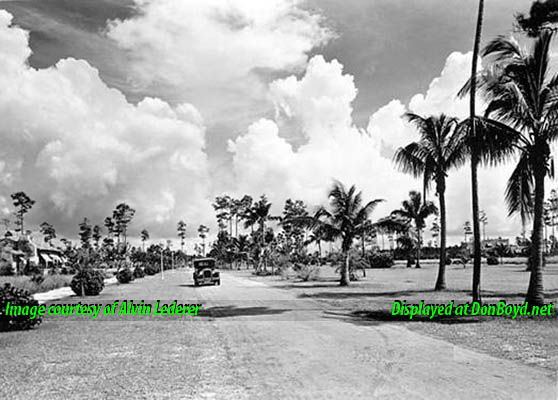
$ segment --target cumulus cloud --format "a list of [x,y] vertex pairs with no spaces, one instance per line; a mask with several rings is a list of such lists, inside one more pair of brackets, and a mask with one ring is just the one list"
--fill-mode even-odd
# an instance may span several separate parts
[[[412,183],[410,178],[394,171],[390,161],[380,155],[380,148],[367,132],[359,129],[351,122],[352,102],[357,94],[353,79],[350,75],[344,74],[340,63],[335,60],[328,62],[321,56],[315,56],[310,61],[304,76],[299,79],[293,76],[273,82],[270,86],[270,95],[274,102],[277,112],[276,121],[261,120],[251,126],[246,134],[229,143],[229,149],[233,154],[233,166],[240,189],[251,193],[264,191],[273,200],[280,204],[288,197],[303,199],[312,205],[323,204],[327,191],[335,178],[349,185],[356,184],[364,193],[367,198],[401,199]],[[280,135],[281,127],[288,125],[292,128],[293,121],[307,141],[296,150]],[[388,211],[390,206],[383,205],[378,211],[377,217]],[[390,207],[397,206],[392,200]]]
[[[183,104],[173,107],[160,99],[146,98],[136,105],[130,104],[119,91],[108,88],[99,77],[97,70],[83,60],[63,59],[51,68],[36,70],[28,65],[27,60],[30,54],[27,32],[11,25],[11,14],[0,10],[0,118],[2,122],[0,129],[1,146],[0,183],[5,191],[25,189],[38,202],[37,207],[43,208],[42,217],[51,216],[63,227],[73,226],[80,217],[87,216],[98,221],[110,212],[117,202],[125,201],[137,208],[137,226],[154,222],[166,223],[169,233],[174,231],[174,223],[179,218],[197,218],[208,214],[208,166],[205,151],[205,129],[203,119],[194,106]],[[160,233],[164,233],[162,226],[154,226]]]
[[[260,100],[265,94],[265,86],[261,84],[259,77],[272,72],[304,68],[307,61],[307,54],[315,47],[324,44],[332,37],[332,33],[322,25],[322,17],[303,9],[298,0],[275,0],[257,1],[235,0],[197,0],[193,1],[171,0],[150,1],[134,0],[139,14],[131,19],[110,21],[106,33],[122,48],[129,51],[131,58],[130,71],[135,84],[153,89],[164,87],[167,95],[175,98],[191,100],[201,105],[205,115],[218,108],[214,115],[231,112],[232,104],[246,103],[251,98]],[[239,113],[247,110],[234,108]]]
[[[425,115],[444,113],[462,118],[468,116],[467,99],[458,100],[455,96],[469,74],[471,54],[452,53],[448,58],[440,76],[433,79],[426,93],[414,95],[407,106],[396,98],[371,115],[367,129],[362,131],[351,122],[352,103],[358,93],[351,75],[343,73],[342,65],[337,60],[327,61],[320,55],[311,59],[304,75],[300,78],[293,76],[272,82],[270,86],[270,97],[274,102],[276,110],[275,120],[261,120],[253,124],[243,136],[229,142],[229,150],[233,155],[233,167],[240,189],[252,193],[264,192],[280,204],[288,197],[300,198],[312,204],[324,203],[326,191],[334,178],[349,184],[356,184],[368,198],[383,198],[387,201],[378,210],[375,216],[380,217],[397,207],[411,189],[421,189],[421,183],[396,171],[391,159],[397,148],[419,138],[414,128],[401,117],[409,111]],[[480,193],[481,205],[487,212],[490,222],[488,231],[511,235],[517,234],[517,221],[509,220],[502,205],[505,183],[510,171],[510,166],[480,171]],[[461,229],[464,222],[470,219],[469,169],[464,168],[451,174],[448,183],[448,226],[453,243],[461,240]],[[291,130],[294,126],[305,140],[297,149],[286,140],[282,130]],[[431,194],[432,200],[438,200]]]

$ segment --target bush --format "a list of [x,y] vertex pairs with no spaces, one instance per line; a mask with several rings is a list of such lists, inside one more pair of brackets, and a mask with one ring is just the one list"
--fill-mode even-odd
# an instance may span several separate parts
[[147,263],[144,268],[145,273],[148,275],[154,275],[161,271],[159,266],[152,263]]
[[127,267],[121,269],[117,272],[116,277],[119,283],[124,284],[131,282],[133,279],[133,274],[131,269]]
[[394,261],[392,257],[390,255],[384,254],[372,254],[369,258],[369,267],[372,268],[390,268],[394,265]]
[[145,277],[145,272],[141,266],[136,266],[133,271],[133,277],[137,279]]
[[498,265],[499,263],[499,261],[497,257],[493,256],[489,256],[487,259],[487,264],[490,265]]
[[8,262],[4,260],[0,260],[0,276],[10,276],[14,275],[14,271],[11,263]]
[[450,265],[454,262],[453,261],[451,258],[447,257],[446,260],[446,265]]
[[305,282],[308,281],[313,281],[318,279],[320,269],[318,266],[303,264],[296,264],[294,268],[295,273],[297,278]]
[[43,317],[39,316],[31,320],[28,315],[10,316],[6,314],[6,308],[8,301],[10,304],[10,308],[13,306],[30,307],[39,305],[38,301],[34,300],[31,296],[28,291],[16,288],[7,283],[2,287],[0,289],[0,331],[17,330],[22,330],[29,329],[41,323]]
[[78,295],[82,295],[82,285],[85,296],[92,296],[100,294],[104,287],[104,278],[102,273],[98,271],[91,269],[85,269],[85,270],[78,272],[73,278],[70,285],[73,291]]

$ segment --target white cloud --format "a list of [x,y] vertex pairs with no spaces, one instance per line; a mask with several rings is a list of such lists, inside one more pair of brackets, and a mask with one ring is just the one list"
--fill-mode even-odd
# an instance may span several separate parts
[[[109,88],[99,79],[98,71],[85,61],[64,58],[51,68],[37,70],[28,66],[27,58],[30,54],[27,32],[11,25],[11,15],[0,10],[0,120],[1,156],[0,181],[5,190],[25,190],[38,201],[37,207],[44,207],[45,214],[58,215],[60,225],[73,227],[79,218],[87,216],[99,222],[120,201],[127,201],[137,209],[137,225],[141,227],[156,221],[167,225],[152,228],[161,233],[165,231],[174,234],[175,221],[181,218],[201,220],[209,217],[208,190],[208,165],[205,150],[205,131],[203,119],[193,105],[184,104],[173,107],[157,98],[147,98],[136,105],[130,104],[120,92]],[[52,210],[44,203],[52,201]]]
[[[319,55],[310,60],[305,74],[300,80],[293,76],[270,84],[270,92],[277,109],[277,122],[266,120],[252,125],[246,134],[229,143],[229,149],[233,154],[233,165],[240,191],[252,193],[264,192],[281,207],[283,201],[288,197],[302,199],[313,205],[322,204],[333,179],[338,179],[348,185],[355,184],[362,190],[367,198],[387,198],[400,200],[411,185],[411,178],[393,171],[392,162],[380,155],[380,148],[368,134],[354,126],[351,119],[352,103],[357,93],[352,77],[343,73],[341,64],[336,61],[327,62]],[[305,144],[295,150],[280,135],[280,127],[283,123],[291,125],[293,121],[307,139]],[[376,215],[380,216],[398,204],[391,201],[389,205],[381,206]]]
[[261,107],[261,101],[265,94],[265,87],[260,80],[261,75],[282,71],[291,71],[303,68],[307,61],[307,55],[312,49],[325,43],[332,37],[331,31],[322,26],[322,18],[301,8],[299,0],[274,0],[258,1],[236,0],[162,0],[156,1],[134,0],[139,14],[131,19],[110,21],[107,28],[107,35],[130,54],[131,60],[128,71],[137,85],[153,91],[164,90],[166,96],[183,100],[195,101],[206,115],[222,119],[234,109],[236,113],[247,113],[246,109],[238,108],[239,104]]
[[[298,80],[295,76],[273,82],[270,86],[270,95],[277,108],[276,121],[265,120],[253,124],[246,134],[229,143],[229,149],[233,154],[233,165],[240,191],[255,193],[265,192],[280,205],[288,197],[300,198],[312,204],[324,203],[327,189],[334,178],[362,189],[367,199],[383,198],[388,201],[378,209],[374,217],[380,217],[397,207],[411,189],[422,190],[421,183],[396,171],[391,159],[396,148],[419,138],[418,134],[401,116],[408,111],[423,114],[444,112],[452,116],[465,117],[468,111],[467,99],[456,101],[456,93],[469,75],[471,54],[451,53],[439,77],[434,79],[426,93],[415,95],[407,107],[399,100],[393,100],[371,115],[366,132],[359,129],[351,122],[352,102],[357,95],[352,76],[342,73],[342,66],[335,60],[327,62],[320,55],[311,59],[304,76]],[[505,235],[516,235],[518,228],[517,221],[509,221],[503,206],[503,194],[510,166],[480,171],[480,193],[481,205],[487,212],[489,219],[488,233],[495,232]],[[448,181],[448,227],[454,243],[461,239],[461,227],[470,216],[469,168],[452,172]],[[281,135],[281,129],[293,129],[293,124],[307,141],[296,150]],[[432,200],[438,201],[432,194]]]

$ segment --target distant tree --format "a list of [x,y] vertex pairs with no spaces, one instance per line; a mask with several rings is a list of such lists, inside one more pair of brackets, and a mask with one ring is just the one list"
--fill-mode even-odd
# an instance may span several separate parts
[[209,231],[209,228],[202,224],[198,228],[198,234],[202,241],[203,256],[205,256],[205,251],[206,247],[205,240]]
[[123,235],[124,255],[126,255],[127,251],[127,232],[128,226],[132,220],[135,214],[135,210],[125,203],[118,204],[113,212],[113,216],[112,218],[114,222],[116,232],[118,236]]
[[[238,220],[240,221],[244,221],[248,218],[251,213],[251,209],[253,204],[253,199],[252,197],[248,195],[244,195],[240,200],[240,204],[238,212]],[[251,229],[253,229],[253,226],[250,226]],[[244,223],[246,229],[246,222],[245,224]]]
[[104,225],[107,229],[107,236],[112,238],[112,237],[114,233],[114,229],[115,225],[113,219],[110,217],[106,217],[104,221]]
[[145,251],[145,242],[150,239],[149,232],[148,233],[147,229],[143,229],[141,232],[142,249],[142,251]]
[[229,233],[232,237],[232,219],[231,210],[233,201],[231,197],[227,195],[222,196],[217,196],[214,203],[212,205],[216,213],[216,217],[219,223],[219,227],[225,227],[228,222],[229,228]]
[[[234,250],[235,256],[235,260],[242,262],[247,262],[250,248],[250,240],[248,235],[240,235],[237,237],[232,239],[232,245]],[[238,268],[240,268],[240,264],[239,266]]]
[[184,242],[185,244],[186,232],[187,224],[182,220],[180,220],[177,225],[178,238],[179,237],[181,241],[180,243],[181,245],[181,252],[183,252]]
[[416,250],[416,255],[417,259],[416,264],[416,268],[420,268],[420,263],[422,239],[422,233],[426,225],[426,219],[432,215],[438,215],[438,209],[433,202],[427,201],[423,203],[422,198],[420,193],[412,190],[409,194],[409,199],[402,202],[402,207],[399,209],[392,212],[393,216],[409,220],[414,224],[417,243]]
[[100,244],[102,229],[99,225],[95,225],[92,230],[92,238],[95,244],[95,250],[99,250],[100,246]]
[[306,205],[302,200],[297,200],[287,199],[284,205],[282,215],[278,218],[281,226],[283,228],[284,236],[283,250],[285,254],[291,255],[296,253],[300,253],[305,245],[305,232],[304,227],[300,226],[292,222],[300,218],[308,216]]
[[50,244],[48,245],[52,245],[52,240],[56,238],[56,233],[55,229],[52,225],[47,222],[43,222],[40,226],[40,231],[44,236],[44,242]]
[[89,222],[88,218],[84,218],[82,222],[79,225],[79,235],[81,243],[81,248],[85,250],[90,250],[91,248],[91,243],[90,243],[92,235],[92,228]]
[[12,194],[11,196],[15,209],[15,213],[17,230],[22,234],[24,233],[24,219],[25,215],[29,212],[35,203],[25,192],[20,191]]

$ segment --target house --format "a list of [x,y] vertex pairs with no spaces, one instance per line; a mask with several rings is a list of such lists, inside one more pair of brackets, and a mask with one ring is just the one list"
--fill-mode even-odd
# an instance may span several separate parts
[[18,239],[8,237],[0,239],[0,258],[6,262],[12,264],[12,272],[15,274],[22,274],[26,265],[33,265],[39,267],[44,274],[48,273],[49,269],[60,267],[65,264],[66,258],[61,250],[51,247],[46,247],[40,246],[33,242],[31,238],[27,237],[22,237]]

